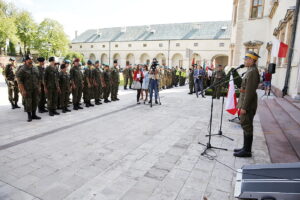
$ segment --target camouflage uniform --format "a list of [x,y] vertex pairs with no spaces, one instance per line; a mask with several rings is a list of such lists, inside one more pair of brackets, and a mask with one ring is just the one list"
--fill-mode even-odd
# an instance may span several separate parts
[[[213,76],[213,84],[216,84],[217,83],[225,77],[226,75],[224,71],[225,70],[218,70],[214,72],[212,78]],[[213,88],[213,98],[215,98],[219,99],[222,94],[223,86],[221,83],[220,85]]]
[[108,99],[108,98],[110,94],[111,86],[110,82],[111,78],[110,77],[110,73],[109,69],[105,69],[107,70],[104,70],[103,75],[103,85],[102,83],[103,89],[103,95],[104,101],[105,103],[110,102]]
[[41,90],[39,98],[38,108],[40,113],[44,112],[48,112],[47,111],[45,108],[46,100],[46,96],[44,88],[45,86],[44,87],[44,82],[45,68],[42,66],[37,66],[37,68],[39,72],[39,77]]
[[5,69],[4,72],[5,79],[8,87],[8,94],[9,100],[12,106],[12,109],[19,108],[19,106],[17,105],[19,97],[19,93],[18,84],[16,78],[16,72],[15,68],[12,64],[8,64]]
[[190,92],[187,94],[193,94],[194,90],[194,85],[195,87],[194,80],[194,71],[195,70],[191,69],[189,71],[189,88]]
[[57,105],[58,101],[59,85],[59,72],[57,67],[49,65],[50,66],[47,66],[45,70],[44,81],[45,86],[48,91],[47,94],[47,105],[49,112],[50,116],[52,112],[55,113],[56,113]]
[[83,79],[83,75],[81,71],[79,66],[73,66],[70,71],[70,80],[75,87],[72,87],[72,100],[74,108],[76,111],[78,108],[82,108],[78,105],[80,105],[80,101],[82,96],[82,90],[83,82],[82,84]]
[[18,84],[24,86],[25,91],[27,96],[23,96],[24,104],[24,108],[26,112],[35,112],[37,108],[38,103],[39,89],[39,73],[37,68],[32,66],[32,67],[25,65],[20,67],[17,73],[17,76]]
[[111,80],[111,100],[113,101],[120,100],[117,98],[119,85],[120,81],[119,74],[119,70],[115,67],[114,66],[111,70],[110,76]]
[[[130,69],[127,65],[123,71],[124,84],[124,88],[126,91],[127,87],[129,78]],[[129,86],[130,87],[131,87],[130,83]]]
[[66,72],[61,71],[59,74],[59,84],[61,92],[60,97],[60,105],[63,111],[64,112],[68,111],[67,107],[68,107],[70,91],[70,75]]
[[99,67],[95,67],[92,71],[92,73],[94,84],[93,83],[94,96],[96,105],[102,104],[101,103],[101,99],[100,101],[102,90],[102,86],[101,82],[102,76],[102,72],[100,68]]
[[84,101],[87,107],[92,106],[94,105],[90,102],[93,97],[93,89],[92,85],[93,81],[92,70],[92,66],[88,66],[84,71],[84,80],[83,97]]

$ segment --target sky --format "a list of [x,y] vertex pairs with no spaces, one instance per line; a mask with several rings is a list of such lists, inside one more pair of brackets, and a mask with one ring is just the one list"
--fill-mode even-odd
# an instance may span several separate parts
[[40,23],[43,19],[48,18],[55,19],[64,26],[64,32],[68,35],[70,40],[74,39],[76,30],[80,34],[89,29],[132,26],[139,25],[192,22],[213,21],[231,20],[233,0],[146,0],[63,0],[5,0],[8,2],[13,2],[19,9],[23,9],[30,12],[37,23]]

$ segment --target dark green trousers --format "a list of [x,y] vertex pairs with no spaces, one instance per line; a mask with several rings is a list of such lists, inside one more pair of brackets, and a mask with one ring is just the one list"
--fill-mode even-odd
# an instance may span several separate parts
[[47,106],[50,111],[52,109],[53,110],[57,109],[58,97],[58,93],[56,88],[54,89],[48,89],[47,98]]

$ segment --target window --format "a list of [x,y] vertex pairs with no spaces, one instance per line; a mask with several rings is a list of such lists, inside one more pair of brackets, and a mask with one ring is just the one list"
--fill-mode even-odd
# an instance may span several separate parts
[[91,45],[91,49],[92,48],[95,46]]
[[176,47],[180,47],[180,43],[176,43]]
[[70,45],[69,48],[72,49],[72,45]]
[[219,47],[224,47],[226,45],[223,43],[219,43]]
[[128,44],[128,47],[132,47],[132,44]]
[[80,45],[80,48],[82,48],[82,45]]
[[118,44],[115,44],[115,48],[118,48]]
[[105,45],[102,45],[102,48],[105,48]]
[[163,43],[159,43],[159,47],[163,47]]
[[147,47],[147,44],[143,44],[143,47]]
[[250,16],[251,19],[262,18],[263,16],[264,0],[252,0],[252,5],[251,9]]
[[194,43],[194,47],[198,47],[198,43]]

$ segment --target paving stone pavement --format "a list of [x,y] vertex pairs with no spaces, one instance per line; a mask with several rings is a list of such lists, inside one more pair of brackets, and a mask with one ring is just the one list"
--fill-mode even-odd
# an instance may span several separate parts
[[[204,148],[197,142],[208,142],[207,134],[211,101],[210,97],[198,99],[194,96],[187,95],[188,87],[183,87],[166,90],[161,93],[161,106],[155,105],[152,109],[147,105],[135,105],[136,91],[120,91],[120,101],[53,117],[41,113],[42,120],[27,123],[25,113],[20,110],[11,110],[7,102],[6,87],[1,83],[0,91],[2,95],[0,101],[0,200],[128,200],[201,200],[205,196],[210,200],[229,200],[234,199],[233,195],[236,173],[215,161],[200,155]],[[212,145],[230,149],[226,151],[214,150],[207,151],[211,155],[216,155],[218,160],[236,169],[248,164],[261,163],[269,163],[270,159],[264,136],[261,129],[258,116],[254,119],[255,135],[253,147],[254,157],[249,159],[237,158],[232,157],[233,149],[242,144],[242,130],[238,124],[227,121],[234,117],[224,111],[223,133],[228,136],[234,138],[234,142],[220,136],[212,137]],[[218,133],[221,110],[221,101],[215,100],[212,133]]]

